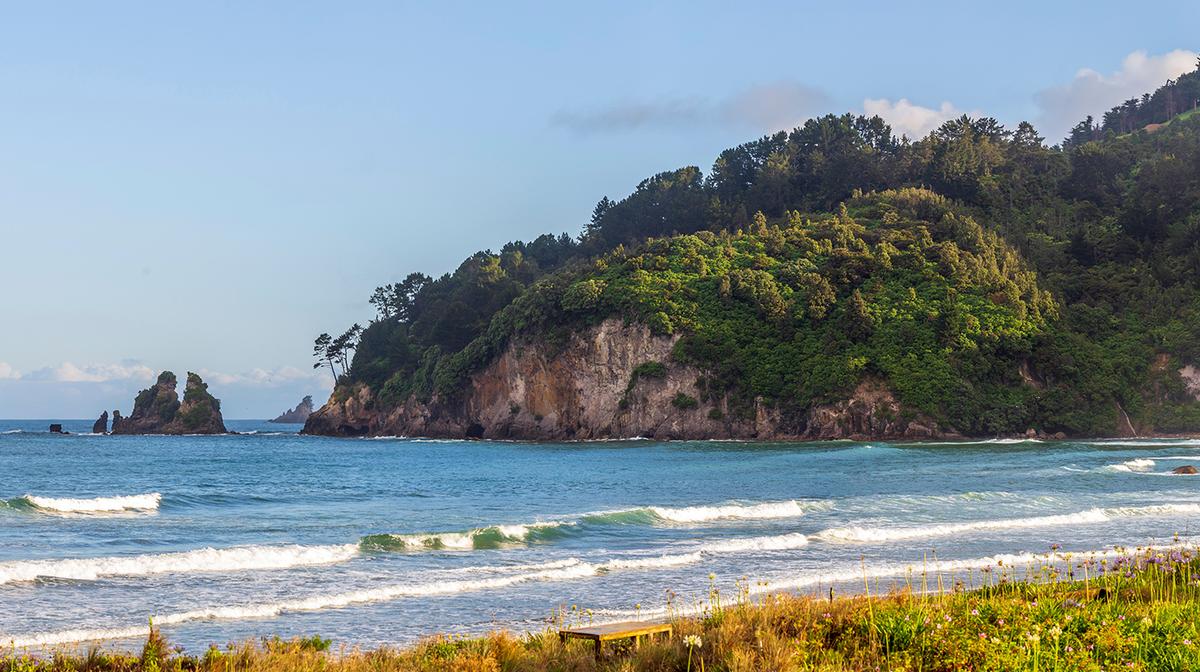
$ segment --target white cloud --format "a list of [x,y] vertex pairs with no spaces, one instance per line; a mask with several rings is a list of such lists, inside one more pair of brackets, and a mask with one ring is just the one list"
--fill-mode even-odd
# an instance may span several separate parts
[[19,379],[21,376],[20,372],[6,362],[0,362],[0,380],[10,379],[13,380]]
[[255,387],[275,387],[293,384],[299,382],[306,382],[327,388],[332,386],[332,377],[323,373],[323,370],[305,370],[289,366],[285,366],[269,370],[260,368],[255,368],[247,372],[237,373],[227,373],[205,369],[201,369],[196,372],[207,382],[215,385],[243,385]]
[[117,364],[101,364],[77,365],[71,362],[64,362],[56,367],[46,367],[21,376],[20,379],[65,382],[103,382],[123,380],[153,380],[156,375],[155,371],[139,362],[127,360]]
[[1086,68],[1079,70],[1071,82],[1042,90],[1034,96],[1039,109],[1038,126],[1053,142],[1066,136],[1070,128],[1089,115],[1098,118],[1106,111],[1128,99],[1152,92],[1167,81],[1195,69],[1197,60],[1197,52],[1180,49],[1152,57],[1142,50],[1132,52],[1123,59],[1120,69],[1108,75]]
[[[914,140],[923,138],[946,121],[960,116],[965,113],[948,101],[944,102],[937,108],[929,108],[914,104],[904,97],[894,102],[885,98],[863,100],[863,110],[867,116],[876,115],[884,119],[892,128],[894,134],[898,136],[903,135]],[[979,116],[977,112],[972,115]]]

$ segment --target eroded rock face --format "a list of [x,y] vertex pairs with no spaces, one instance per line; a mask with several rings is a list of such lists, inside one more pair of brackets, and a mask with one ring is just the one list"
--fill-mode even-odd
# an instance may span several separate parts
[[1188,392],[1200,402],[1200,369],[1193,365],[1189,364],[1179,370],[1180,376],[1183,381]]
[[313,412],[313,401],[311,396],[305,396],[299,404],[294,408],[286,411],[269,422],[276,423],[304,423]]
[[129,417],[123,419],[115,411],[112,434],[214,434],[227,432],[220,413],[220,401],[207,392],[207,386],[197,374],[188,372],[184,398],[181,403],[176,390],[177,378],[171,371],[165,371],[159,375],[155,385],[140,392],[135,399],[134,408]]
[[104,434],[108,432],[108,420],[109,416],[107,411],[103,411],[101,415],[93,425],[92,432],[98,434]]
[[566,347],[552,349],[541,343],[513,342],[495,361],[473,376],[462,398],[453,402],[435,398],[426,403],[411,398],[396,408],[377,409],[372,391],[364,386],[337,390],[328,403],[309,417],[304,431],[311,434],[426,436],[457,438],[502,438],[544,440],[621,438],[690,439],[729,438],[763,439],[888,438],[924,438],[954,435],[923,416],[904,410],[880,381],[865,381],[847,401],[814,408],[799,416],[787,417],[778,408],[756,400],[750,408],[730,409],[727,399],[705,400],[697,384],[704,372],[672,361],[671,352],[679,336],[655,336],[646,326],[609,319],[592,329],[574,334]]

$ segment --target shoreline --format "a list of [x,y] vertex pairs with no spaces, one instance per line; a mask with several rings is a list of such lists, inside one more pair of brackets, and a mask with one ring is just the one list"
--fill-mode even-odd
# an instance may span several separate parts
[[332,642],[317,635],[287,640],[268,636],[193,653],[173,648],[152,623],[140,628],[148,635],[141,652],[114,650],[89,642],[0,653],[0,672],[33,672],[70,669],[111,670],[283,670],[287,669],[374,670],[668,670],[700,669],[700,660],[710,669],[936,669],[1195,669],[1200,663],[1200,552],[1195,545],[1179,545],[1076,553],[1053,549],[1022,566],[1001,560],[976,572],[960,568],[954,573],[935,560],[919,573],[893,574],[892,587],[883,594],[877,585],[881,577],[864,564],[859,592],[841,596],[820,582],[808,594],[739,580],[734,594],[722,593],[711,577],[707,597],[690,605],[668,605],[664,610],[645,610],[636,620],[670,621],[676,633],[672,639],[646,642],[636,651],[619,645],[607,647],[604,657],[595,659],[589,642],[560,643],[557,629],[605,623],[578,606],[560,607],[548,628],[519,634],[503,629],[480,635],[433,634],[414,643],[361,649]]

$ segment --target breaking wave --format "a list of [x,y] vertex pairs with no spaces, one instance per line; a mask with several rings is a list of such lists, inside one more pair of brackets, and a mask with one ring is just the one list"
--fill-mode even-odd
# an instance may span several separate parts
[[[753,504],[735,504],[673,508],[656,506],[581,514],[556,520],[532,523],[485,526],[463,531],[416,533],[384,533],[365,536],[361,541],[362,549],[370,551],[455,550],[477,550],[501,548],[514,545],[551,541],[575,534],[590,526],[676,524],[694,524],[720,520],[753,520],[787,518],[801,516],[806,512],[796,500]],[[824,503],[813,503],[806,505],[814,509]]]
[[1119,464],[1107,465],[1101,468],[1106,471],[1131,473],[1134,472],[1146,472],[1152,470],[1156,464],[1153,459],[1132,459]]
[[1200,514],[1200,504],[1168,504],[1137,507],[1094,508],[1079,512],[1056,515],[938,524],[909,527],[867,527],[851,526],[828,529],[813,535],[813,538],[832,543],[874,543],[944,536],[981,531],[1091,524],[1103,523],[1120,518],[1143,516],[1166,516],[1178,514]]
[[798,517],[805,514],[806,509],[828,508],[828,504],[821,502],[807,502],[804,507],[796,500],[751,504],[736,503],[708,506],[674,507],[654,506],[592,513],[581,516],[581,522],[593,524],[650,524],[661,523],[694,524],[722,520],[759,520]]
[[359,553],[356,544],[313,546],[286,545],[282,546],[245,546],[220,549],[206,548],[190,551],[92,558],[13,561],[0,563],[0,585],[48,578],[89,581],[107,577],[126,577],[195,572],[229,572],[285,568],[336,563],[351,559]]
[[571,522],[545,522],[541,523],[488,526],[461,532],[449,532],[402,534],[374,534],[362,538],[360,545],[364,550],[383,551],[426,550],[471,550],[494,549],[512,545],[551,540],[564,536]]
[[42,497],[29,494],[9,500],[8,505],[14,508],[25,508],[57,513],[112,513],[128,511],[156,511],[159,507],[162,497],[158,492],[125,496],[102,497],[87,499]]

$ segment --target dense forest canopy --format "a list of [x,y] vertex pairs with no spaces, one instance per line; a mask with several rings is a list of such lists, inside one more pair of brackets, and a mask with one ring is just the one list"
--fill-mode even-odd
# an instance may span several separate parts
[[601,199],[579,237],[548,235],[473,254],[452,273],[433,279],[418,272],[376,290],[371,299],[378,313],[369,326],[317,339],[315,354],[340,382],[336,395],[356,384],[368,384],[382,404],[454,395],[517,334],[560,340],[582,327],[613,316],[644,323],[657,332],[682,334],[674,356],[709,372],[697,394],[727,396],[739,408],[758,398],[794,411],[843,395],[862,376],[886,378],[903,402],[968,433],[1000,433],[1036,426],[1075,433],[1111,433],[1121,413],[1164,431],[1200,428],[1200,412],[1173,372],[1200,356],[1200,67],[1156,91],[1113,108],[1099,123],[1087,118],[1059,144],[1050,147],[1029,122],[1010,129],[991,118],[952,119],[923,139],[898,138],[880,117],[828,115],[722,152],[706,176],[694,165],[653,175],[620,200]]

